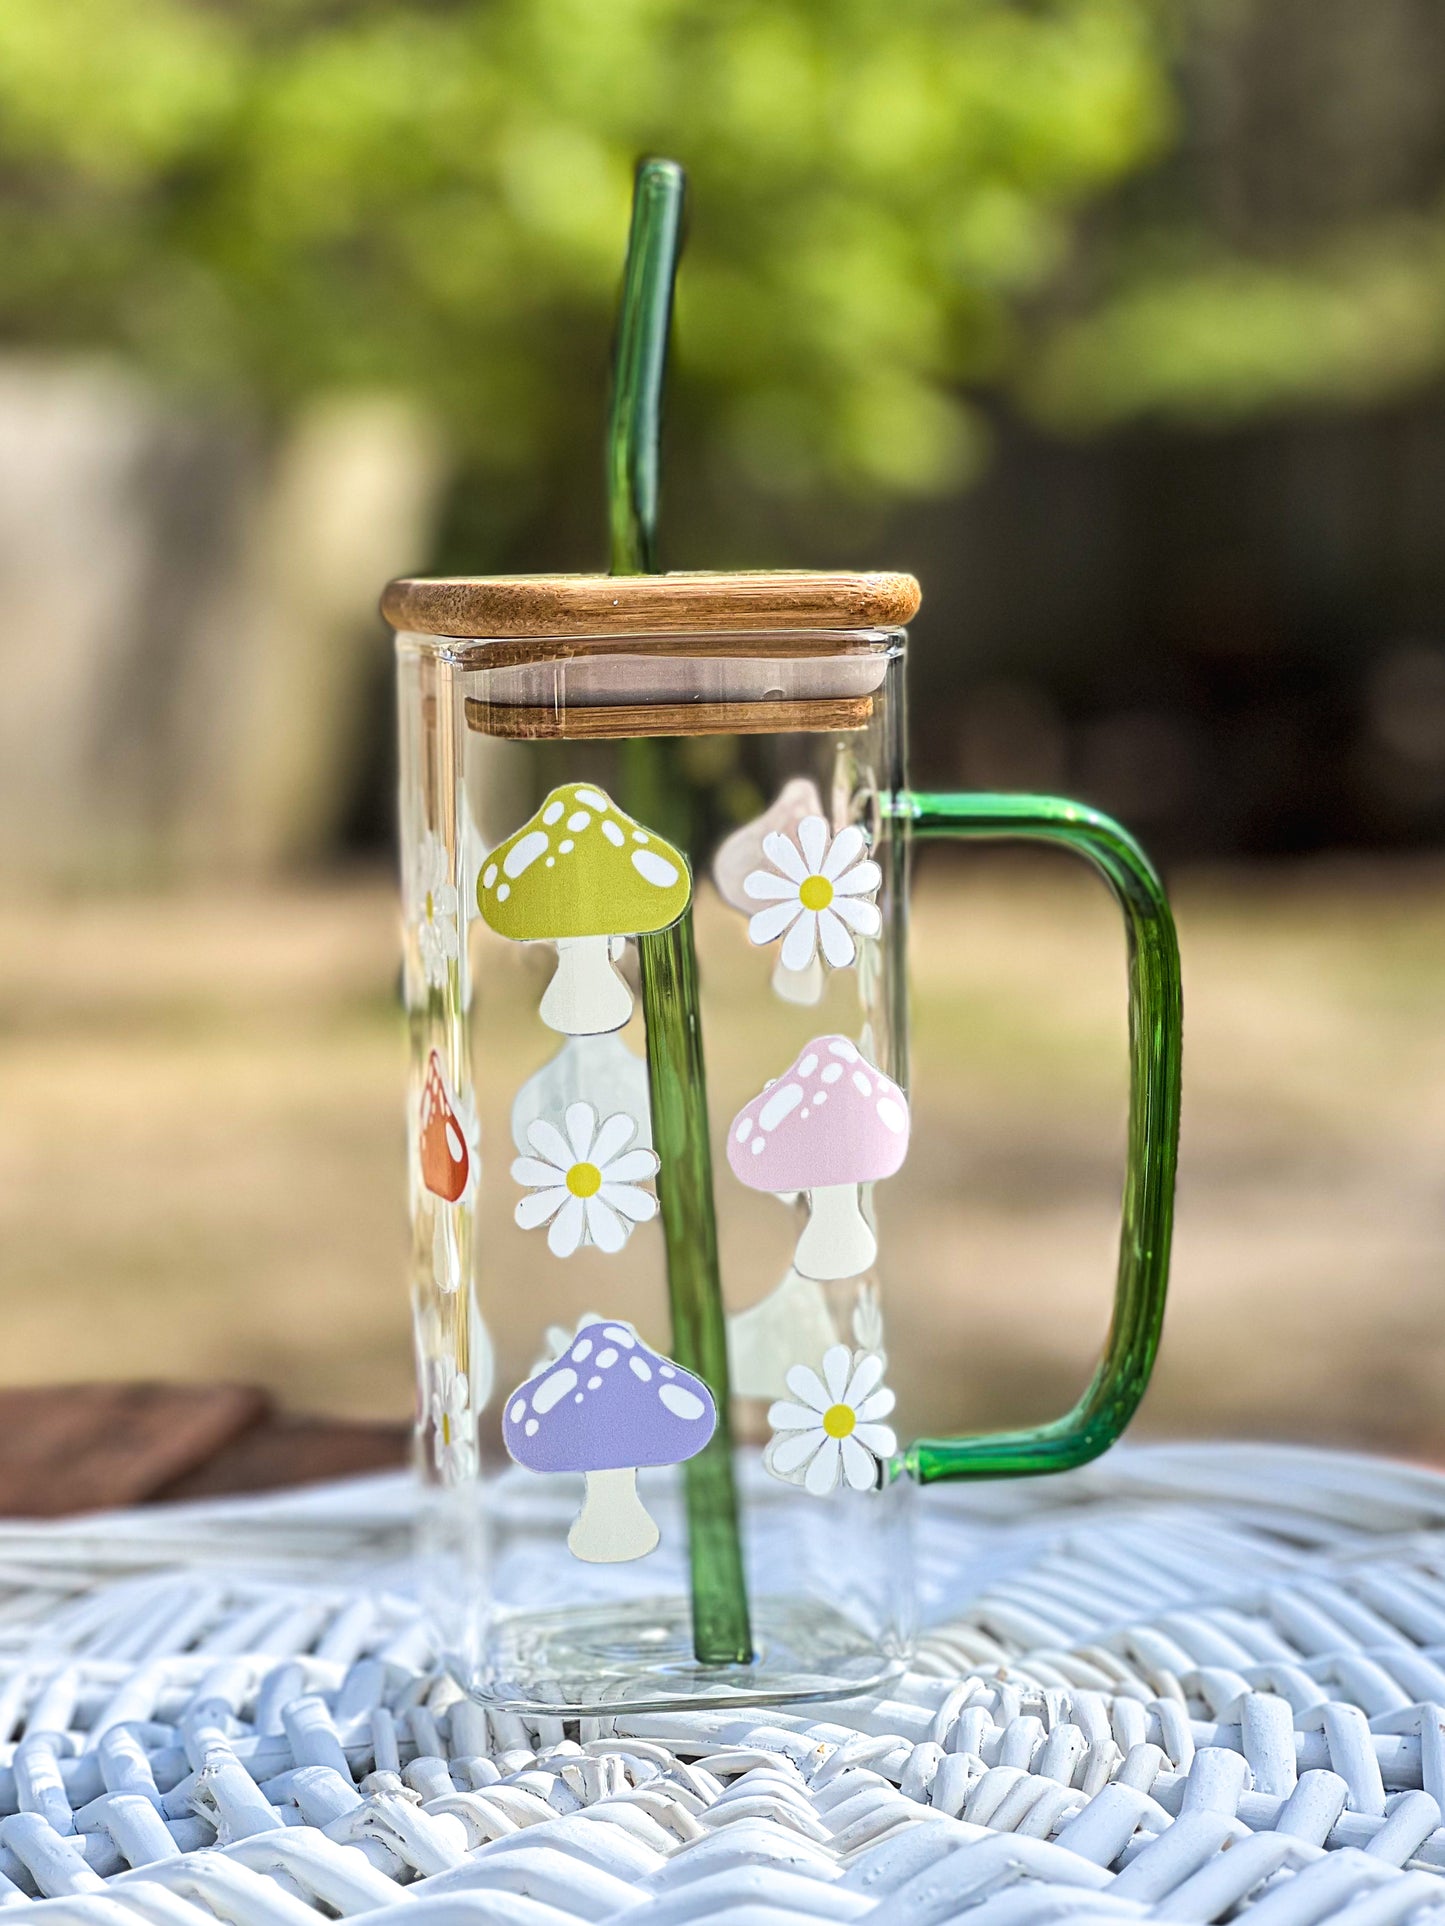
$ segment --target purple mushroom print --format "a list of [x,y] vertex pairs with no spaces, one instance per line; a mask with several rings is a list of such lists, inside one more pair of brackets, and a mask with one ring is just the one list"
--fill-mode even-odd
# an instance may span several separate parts
[[888,1177],[899,1169],[907,1152],[910,1125],[908,1101],[896,1083],[874,1067],[848,1038],[829,1034],[807,1044],[792,1066],[738,1113],[728,1131],[728,1158],[736,1177],[751,1187],[772,1192],[809,1191],[811,1215],[795,1249],[794,1267],[802,1277],[825,1282],[861,1276],[870,1269],[877,1255],[876,1239],[860,1208],[859,1185]]
[[570,1551],[590,1563],[624,1562],[645,1556],[659,1544],[659,1528],[637,1495],[637,1469],[676,1464],[695,1456],[711,1439],[718,1419],[713,1398],[701,1379],[648,1348],[626,1323],[600,1320],[582,1327],[563,1355],[540,1368],[509,1396],[502,1433],[508,1452],[519,1465],[539,1473],[585,1473],[585,1501],[567,1537]]

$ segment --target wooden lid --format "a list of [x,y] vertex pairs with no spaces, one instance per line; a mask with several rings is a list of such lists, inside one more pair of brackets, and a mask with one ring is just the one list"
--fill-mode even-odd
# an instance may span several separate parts
[[791,571],[722,573],[679,573],[648,576],[562,575],[479,578],[402,578],[389,583],[381,599],[381,612],[395,630],[451,637],[488,638],[625,635],[687,631],[785,630],[852,630],[896,627],[912,618],[922,598],[917,580],[907,574]]

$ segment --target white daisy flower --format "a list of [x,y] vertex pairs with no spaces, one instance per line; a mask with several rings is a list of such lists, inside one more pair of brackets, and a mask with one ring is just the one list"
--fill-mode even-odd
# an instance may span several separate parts
[[476,1466],[476,1449],[467,1375],[458,1371],[451,1357],[441,1356],[433,1360],[429,1405],[435,1463],[444,1481],[453,1484],[472,1474]]
[[751,916],[748,933],[753,944],[764,945],[784,936],[779,961],[790,971],[807,970],[820,946],[826,962],[837,969],[852,966],[856,956],[854,933],[875,937],[881,929],[881,914],[873,899],[882,881],[878,863],[865,859],[869,841],[861,828],[850,823],[830,839],[827,822],[822,816],[807,816],[798,825],[794,837],[777,830],[765,837],[762,850],[773,869],[756,869],[746,876],[743,887],[747,897],[770,905]]
[[764,1455],[765,1467],[783,1482],[800,1483],[814,1496],[825,1496],[844,1481],[855,1491],[875,1488],[880,1464],[894,1456],[898,1447],[894,1429],[881,1421],[894,1410],[894,1392],[882,1386],[883,1360],[873,1352],[852,1353],[845,1344],[830,1346],[823,1359],[822,1377],[807,1365],[793,1365],[784,1379],[797,1402],[780,1401],[770,1406],[768,1418],[775,1434]]
[[622,1320],[605,1319],[598,1313],[584,1312],[573,1327],[557,1324],[548,1325],[544,1331],[542,1352],[534,1362],[529,1375],[537,1376],[550,1364],[556,1362],[572,1345],[574,1341],[588,1325],[603,1322],[626,1323]]
[[656,1197],[637,1186],[655,1175],[660,1161],[651,1149],[628,1149],[638,1129],[635,1119],[623,1112],[611,1114],[599,1123],[595,1109],[584,1101],[568,1105],[564,1116],[565,1134],[545,1118],[531,1123],[526,1139],[537,1156],[516,1158],[511,1167],[512,1178],[533,1192],[517,1204],[514,1221],[525,1230],[550,1222],[547,1242],[554,1255],[568,1257],[586,1242],[609,1254],[622,1250],[635,1223],[649,1221],[657,1211]]
[[417,942],[424,981],[432,988],[446,988],[450,963],[458,959],[460,950],[458,931],[459,892],[452,878],[452,864],[444,842],[433,832],[427,831],[417,853],[414,894]]

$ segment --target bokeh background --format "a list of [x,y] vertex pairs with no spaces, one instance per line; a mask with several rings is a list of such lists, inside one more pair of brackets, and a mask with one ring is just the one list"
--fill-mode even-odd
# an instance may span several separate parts
[[[610,338],[636,156],[673,154],[693,186],[670,389],[662,547],[666,566],[905,566],[925,583],[913,659],[915,776],[942,785],[1064,789],[1125,818],[1167,868],[1185,952],[1188,1069],[1174,1299],[1147,1430],[1322,1438],[1440,1457],[1445,1102],[1445,16],[1432,0],[580,0],[9,0],[0,21],[0,1215],[8,1380],[164,1377],[257,1380],[304,1410],[394,1418],[410,1411],[388,639],[373,604],[390,573],[598,567],[605,554],[600,450]],[[1122,1141],[1123,961],[1108,902],[1059,867],[977,859],[922,867],[916,928],[921,1104],[944,1183],[907,1256],[934,1294],[960,1423],[1023,1420],[1060,1406],[1081,1380],[1105,1318]]]

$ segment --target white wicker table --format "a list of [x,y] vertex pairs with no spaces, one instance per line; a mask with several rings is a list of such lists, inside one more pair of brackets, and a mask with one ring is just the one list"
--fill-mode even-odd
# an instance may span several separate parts
[[895,1696],[785,1712],[640,1716],[572,1726],[485,1714],[436,1668],[406,1582],[407,1484],[390,1478],[290,1495],[0,1530],[0,1903],[50,1926],[305,1926],[367,1912],[370,1926],[568,1926],[628,1915],[628,1926],[793,1926],[868,1919],[869,1926],[1026,1926],[1059,1918],[1209,1922],[1248,1913],[1251,1926],[1380,1925],[1445,1913],[1445,1475],[1306,1450],[1214,1446],[1134,1448],[1063,1480],[927,1491],[919,1509],[929,1631]]

